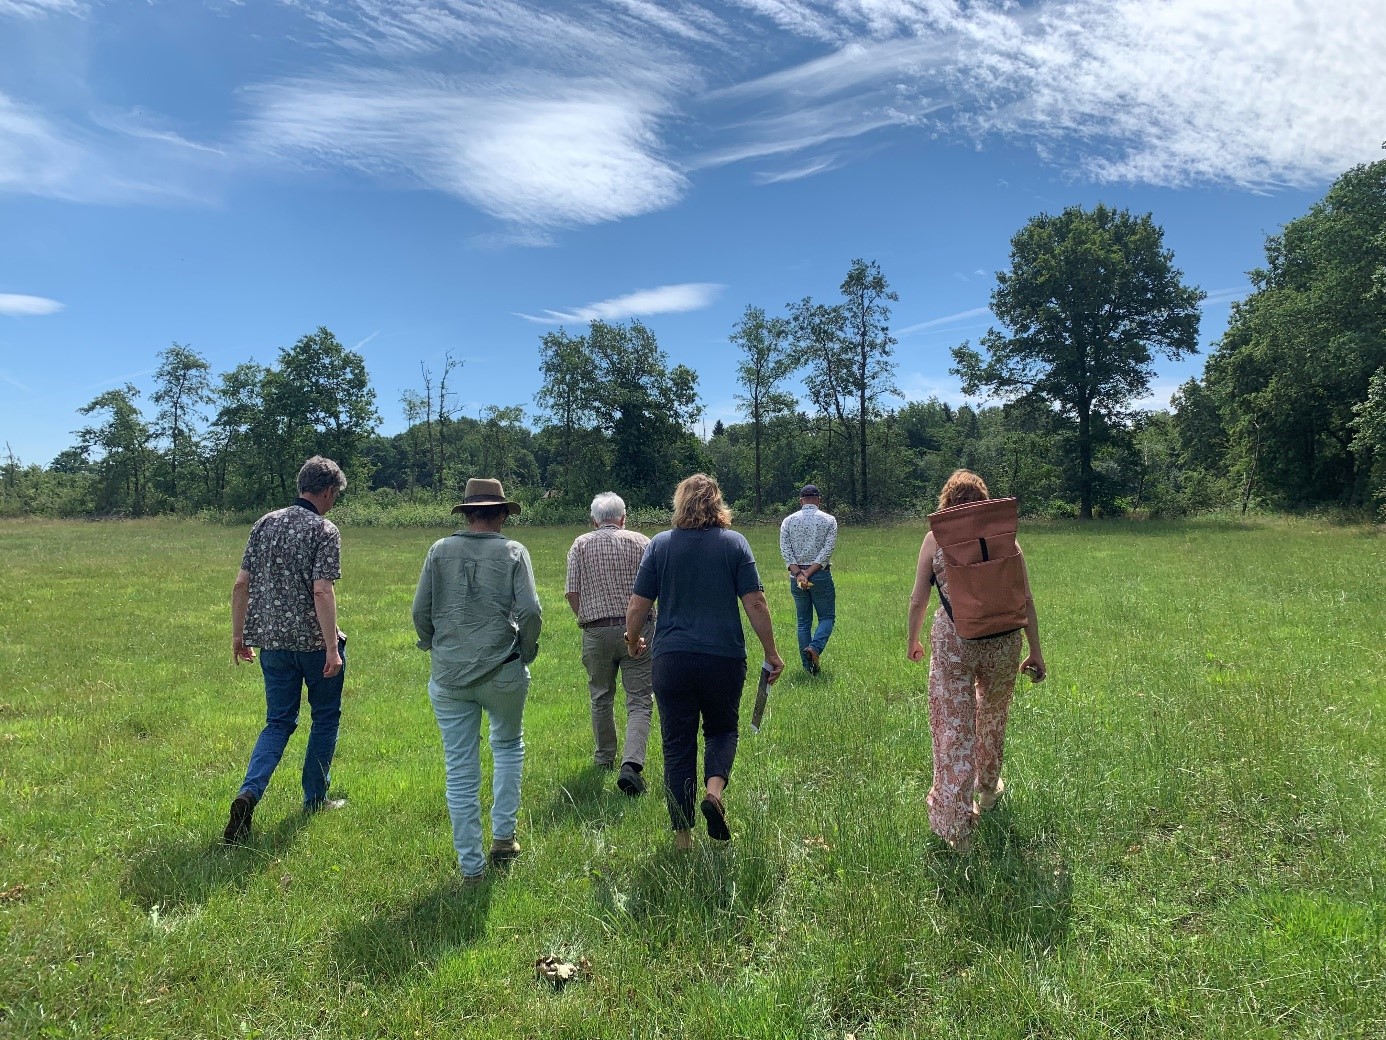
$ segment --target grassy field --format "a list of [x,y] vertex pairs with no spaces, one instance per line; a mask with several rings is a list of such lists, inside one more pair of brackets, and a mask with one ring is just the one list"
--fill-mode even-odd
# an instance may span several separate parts
[[[527,712],[521,860],[510,876],[475,891],[458,886],[443,796],[441,752],[407,613],[423,552],[438,532],[347,529],[339,597],[351,654],[334,788],[350,806],[306,821],[298,811],[302,729],[258,812],[251,845],[227,849],[218,840],[264,710],[258,669],[230,666],[228,594],[246,531],[164,521],[111,524],[4,523],[0,534],[0,1037],[1054,1037],[1386,1037],[1386,683],[1384,542],[1372,531],[1290,522],[1028,526],[1024,534],[1052,678],[1019,691],[1007,743],[1008,798],[984,820],[973,857],[960,861],[929,835],[924,797],[931,780],[924,669],[904,660],[904,613],[921,529],[844,529],[835,561],[841,619],[817,680],[795,667],[792,610],[769,528],[748,531],[766,576],[788,671],[759,736],[745,731],[727,806],[736,842],[675,857],[660,798],[627,799],[589,766],[591,742],[577,629],[562,600],[564,554],[576,530],[526,530],[547,618]],[[549,953],[591,962],[589,975],[560,993],[535,979],[534,960]],[[657,733],[648,771],[660,776]]]

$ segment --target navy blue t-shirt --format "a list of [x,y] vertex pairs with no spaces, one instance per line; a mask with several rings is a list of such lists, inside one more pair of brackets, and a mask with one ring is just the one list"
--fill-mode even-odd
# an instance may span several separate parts
[[658,533],[646,549],[632,590],[635,594],[658,602],[658,616],[651,655],[681,651],[744,659],[746,655],[739,601],[744,594],[763,589],[749,544],[741,534],[724,528],[675,529]]

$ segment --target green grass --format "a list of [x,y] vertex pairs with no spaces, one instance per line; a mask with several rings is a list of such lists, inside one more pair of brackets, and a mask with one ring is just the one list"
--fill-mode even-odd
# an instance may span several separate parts
[[[351,654],[334,789],[349,796],[349,808],[305,821],[298,812],[299,732],[259,812],[249,848],[217,843],[264,709],[258,669],[231,667],[227,602],[245,530],[155,520],[117,524],[0,523],[0,1037],[247,1037],[1378,1037],[1386,1035],[1386,865],[1383,539],[1370,530],[1291,522],[1025,526],[1051,680],[1019,690],[1007,742],[1007,797],[980,828],[975,855],[960,862],[928,834],[929,738],[923,668],[906,662],[902,628],[921,529],[844,529],[835,561],[841,618],[817,681],[794,666],[792,610],[769,527],[748,531],[767,578],[782,649],[792,663],[760,735],[745,733],[727,804],[736,843],[675,858],[659,798],[627,799],[589,767],[591,740],[577,630],[562,600],[564,554],[576,530],[524,529],[548,614],[527,711],[521,861],[510,876],[474,892],[458,886],[444,802],[440,748],[407,613],[430,531],[346,529],[340,603]],[[533,961],[547,953],[591,961],[591,974],[560,993],[535,980]],[[656,734],[649,769],[660,775]]]

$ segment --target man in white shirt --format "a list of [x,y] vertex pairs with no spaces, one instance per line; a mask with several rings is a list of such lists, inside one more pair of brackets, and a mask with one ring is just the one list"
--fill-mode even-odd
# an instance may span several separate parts
[[[780,551],[789,571],[791,582],[790,590],[796,606],[798,638],[803,665],[810,674],[817,675],[821,671],[819,662],[835,624],[835,590],[830,566],[837,535],[837,520],[822,509],[822,496],[816,485],[808,484],[801,489],[801,509],[783,520],[780,531]],[[818,619],[816,630],[812,622],[816,611]]]

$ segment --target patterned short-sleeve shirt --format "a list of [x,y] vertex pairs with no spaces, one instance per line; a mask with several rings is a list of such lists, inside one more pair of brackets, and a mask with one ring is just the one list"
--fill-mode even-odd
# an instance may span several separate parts
[[308,507],[297,504],[265,515],[253,526],[240,566],[251,576],[244,636],[244,644],[264,649],[309,651],[324,650],[325,646],[314,607],[313,582],[322,579],[334,581],[340,578],[340,534],[337,527]]

